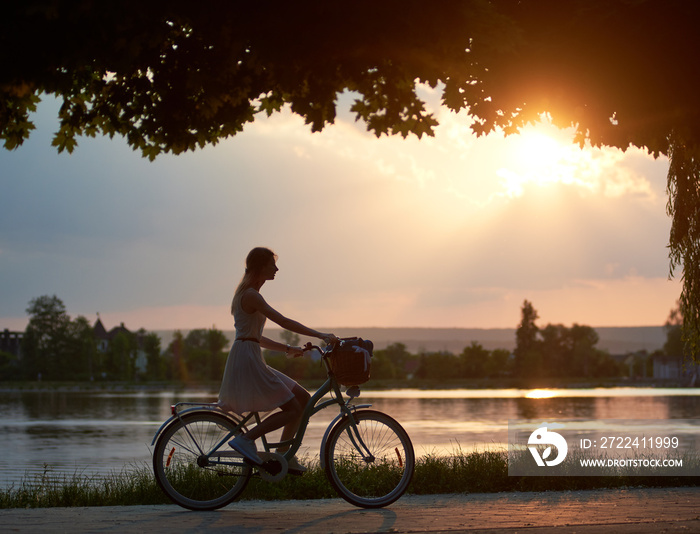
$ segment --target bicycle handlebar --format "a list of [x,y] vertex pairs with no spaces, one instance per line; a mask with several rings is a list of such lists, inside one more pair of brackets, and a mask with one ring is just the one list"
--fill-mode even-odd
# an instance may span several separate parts
[[[302,353],[311,351],[316,350],[324,357],[331,349],[326,348],[322,348],[309,342],[307,342],[304,346],[300,347],[302,351]],[[286,356],[289,358],[292,356],[288,355]]]
[[303,352],[311,351],[315,349],[320,353],[325,356],[338,346],[343,341],[348,341],[360,339],[357,337],[353,337],[337,338],[336,336],[336,341],[330,344],[323,348],[308,342],[302,347],[301,347]]
[[317,350],[322,355],[329,351],[327,347],[326,348],[322,348],[319,346],[315,345],[310,342],[308,342],[302,347],[301,348],[303,352],[308,352],[313,350]]

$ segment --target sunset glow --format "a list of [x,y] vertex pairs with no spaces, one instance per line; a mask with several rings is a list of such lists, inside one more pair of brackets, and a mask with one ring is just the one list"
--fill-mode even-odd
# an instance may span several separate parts
[[667,160],[654,160],[642,151],[582,148],[572,142],[573,132],[555,128],[545,120],[509,137],[496,133],[477,139],[471,132],[469,116],[436,110],[440,124],[433,138],[374,137],[347,115],[320,133],[311,134],[301,119],[287,112],[257,121],[236,137],[193,154],[161,157],[151,164],[116,139],[83,139],[73,155],[57,155],[49,143],[53,125],[40,108],[37,133],[17,152],[0,152],[6,187],[15,202],[1,214],[0,260],[6,281],[0,296],[0,327],[19,329],[27,322],[24,311],[30,298],[54,293],[64,300],[70,314],[93,318],[98,311],[107,323],[157,329],[233,326],[228,310],[230,296],[242,273],[244,256],[252,246],[267,245],[278,253],[280,273],[264,290],[266,298],[283,313],[313,325],[511,328],[517,325],[523,300],[532,301],[543,322],[613,326],[662,325],[680,293],[680,281],[668,279],[667,241],[670,223],[665,213]]
[[586,156],[578,148],[573,145],[566,146],[552,137],[538,130],[531,129],[524,132],[517,141],[516,145],[507,158],[508,167],[499,168],[498,175],[503,181],[503,185],[507,196],[512,197],[522,196],[525,191],[525,184],[532,184],[540,187],[556,183],[571,184],[575,182],[577,172],[582,166]]
[[557,392],[553,390],[539,389],[535,389],[528,392],[525,396],[525,398],[532,399],[544,399],[553,398],[558,396]]

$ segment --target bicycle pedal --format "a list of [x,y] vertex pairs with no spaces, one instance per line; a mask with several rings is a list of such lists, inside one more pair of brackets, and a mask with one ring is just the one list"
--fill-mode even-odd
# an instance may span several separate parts
[[269,460],[264,462],[260,467],[270,474],[274,476],[278,474],[282,471],[282,467],[281,463],[274,460]]
[[240,458],[245,464],[252,468],[260,468],[262,464],[258,464],[241,455],[240,455],[235,458]]
[[258,452],[259,455],[263,461],[263,464],[256,466],[258,468],[258,472],[262,479],[271,482],[277,482],[286,476],[288,469],[287,460],[280,453],[266,452]]

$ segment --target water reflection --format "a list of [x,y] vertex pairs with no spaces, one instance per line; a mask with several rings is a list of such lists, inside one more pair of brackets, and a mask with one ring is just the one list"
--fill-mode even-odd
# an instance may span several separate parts
[[[53,471],[70,475],[77,473],[104,473],[122,470],[125,466],[150,465],[150,444],[155,431],[169,417],[171,404],[180,401],[212,402],[216,396],[211,392],[160,392],[130,393],[58,392],[24,392],[0,393],[0,409],[3,415],[0,425],[5,445],[0,462],[0,486],[16,483],[26,474],[42,473],[46,463]],[[458,450],[506,449],[508,420],[605,419],[697,419],[700,414],[700,389],[649,389],[615,388],[583,390],[546,390],[533,393],[525,390],[458,390],[426,391],[418,390],[364,391],[357,403],[371,403],[375,409],[387,412],[402,423],[413,440],[417,454],[450,454]],[[323,432],[338,412],[327,410],[311,419],[301,455],[317,456]]]

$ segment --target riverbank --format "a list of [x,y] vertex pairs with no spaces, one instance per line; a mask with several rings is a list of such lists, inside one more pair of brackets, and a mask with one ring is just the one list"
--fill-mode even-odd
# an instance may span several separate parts
[[[679,380],[631,379],[604,379],[588,380],[566,379],[534,380],[502,379],[486,379],[464,380],[442,381],[418,380],[371,380],[362,387],[366,390],[383,391],[393,389],[412,389],[429,390],[452,389],[579,389],[604,388],[688,388],[687,384]],[[37,381],[0,381],[0,393],[35,391],[80,392],[151,392],[159,391],[182,392],[210,392],[215,396],[218,392],[220,383],[215,381],[200,383],[165,382],[87,382],[83,381],[69,382]],[[318,388],[324,381],[302,381],[303,386],[311,390]]]
[[206,532],[212,534],[240,534],[252,532],[302,532],[315,534],[367,532],[419,533],[436,532],[486,532],[493,534],[526,530],[531,534],[576,532],[582,534],[682,532],[700,532],[700,518],[697,507],[700,496],[700,488],[641,489],[637,488],[559,492],[525,492],[452,494],[446,493],[425,496],[407,495],[387,508],[375,510],[357,509],[337,498],[308,501],[256,501],[236,502],[223,509],[212,512],[191,512],[172,505],[110,506],[95,508],[68,508],[0,510],[0,521],[6,531],[36,534],[63,532],[80,533],[113,531],[125,534],[188,532]]
[[[415,472],[407,493],[414,495],[428,495],[442,493],[495,493],[507,491],[577,491],[603,488],[700,486],[700,477],[616,476],[563,477],[559,476],[544,477],[508,476],[508,454],[504,451],[493,451],[465,453],[458,450],[451,456],[425,455],[417,459]],[[72,507],[149,505],[166,504],[170,502],[157,484],[150,465],[137,466],[102,477],[87,476],[78,474],[69,477],[54,475],[49,471],[6,489],[0,489],[0,509],[15,508],[27,508]],[[253,478],[241,497],[242,500],[263,500],[270,501],[332,498],[338,496],[328,482],[324,471],[317,461],[303,459],[309,470],[301,477],[287,476],[277,483],[266,482],[259,478]]]

